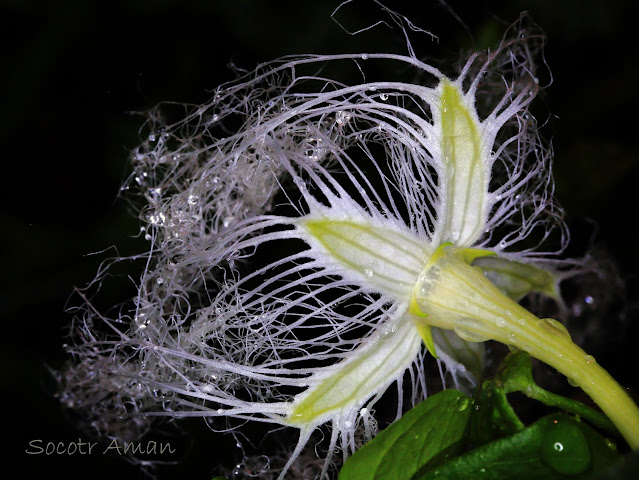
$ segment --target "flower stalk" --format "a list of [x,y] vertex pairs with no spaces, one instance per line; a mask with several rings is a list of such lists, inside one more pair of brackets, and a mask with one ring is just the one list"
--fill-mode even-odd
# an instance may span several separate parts
[[572,342],[570,335],[560,322],[549,318],[540,319],[506,296],[488,280],[480,268],[469,265],[463,250],[444,245],[436,253],[420,276],[414,291],[411,311],[421,322],[430,326],[453,330],[461,337],[469,341],[495,340],[518,348],[549,365],[568,378],[572,385],[581,387],[611,420],[633,449],[639,449],[639,409],[623,388],[589,355]]

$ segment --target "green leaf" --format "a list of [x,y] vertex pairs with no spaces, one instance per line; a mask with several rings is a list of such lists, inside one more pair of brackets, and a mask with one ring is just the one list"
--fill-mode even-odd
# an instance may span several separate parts
[[547,416],[518,432],[482,446],[442,464],[425,466],[413,476],[411,480],[452,480],[480,478],[484,480],[501,480],[506,479],[529,480],[555,480],[566,479],[583,480],[593,478],[615,462],[618,455],[607,440],[586,424],[562,413]]
[[443,450],[460,440],[464,433],[471,409],[471,400],[457,390],[446,390],[429,397],[383,431],[375,438],[360,449],[346,461],[338,476],[339,480],[408,480],[422,466]]

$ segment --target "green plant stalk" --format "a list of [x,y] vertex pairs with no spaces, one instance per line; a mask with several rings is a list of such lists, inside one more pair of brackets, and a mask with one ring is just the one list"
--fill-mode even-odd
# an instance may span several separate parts
[[496,390],[503,398],[503,402],[509,405],[505,395],[514,392],[521,392],[530,398],[543,403],[548,406],[557,407],[568,413],[573,414],[585,419],[590,423],[600,429],[617,436],[619,432],[609,418],[600,412],[589,407],[580,402],[550,392],[538,386],[534,381],[532,373],[532,364],[530,355],[518,349],[513,352],[503,361],[495,378]]
[[549,365],[570,379],[571,383],[582,388],[612,421],[634,451],[639,449],[639,409],[623,388],[593,358],[572,342],[571,337],[561,323],[551,319],[539,319],[505,295],[487,279],[480,268],[471,266],[463,250],[450,247],[441,247],[442,251],[432,257],[436,260],[427,265],[413,293],[411,308],[417,322],[440,328],[454,329],[461,337],[471,341],[494,340],[517,347]]
[[[511,390],[514,391],[520,391],[530,398],[538,401],[548,406],[561,408],[564,411],[581,417],[585,419],[591,424],[613,435],[618,435],[618,432],[612,423],[609,418],[581,403],[555,394],[544,389],[536,385],[530,385],[526,388],[521,390]],[[511,391],[507,391],[504,393],[511,393]]]

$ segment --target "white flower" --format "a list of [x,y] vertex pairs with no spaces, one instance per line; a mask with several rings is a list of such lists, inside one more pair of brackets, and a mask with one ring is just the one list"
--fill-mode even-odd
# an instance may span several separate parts
[[[549,254],[537,250],[556,226],[562,246],[566,239],[560,209],[553,205],[549,150],[541,145],[528,105],[538,91],[527,38],[519,36],[488,56],[473,55],[454,79],[411,56],[380,54],[300,57],[263,65],[242,81],[220,87],[211,103],[191,110],[182,121],[163,124],[155,112],[150,116],[152,135],[133,155],[135,170],[129,186],[141,187],[148,203],[141,215],[151,248],[133,311],[111,321],[89,310],[79,328],[81,338],[70,350],[96,367],[107,365],[96,378],[126,377],[126,388],[118,390],[104,380],[98,380],[135,413],[147,415],[230,417],[275,423],[300,429],[299,441],[280,479],[319,425],[331,423],[330,452],[340,443],[345,454],[355,448],[354,431],[361,425],[370,434],[371,408],[392,383],[402,392],[407,371],[414,402],[426,393],[422,344],[446,366],[455,383],[476,380],[470,370],[482,364],[483,348],[477,341],[492,338],[536,352],[538,319],[504,297],[471,262],[477,257],[497,254],[501,262],[543,261]],[[375,61],[386,62],[389,71],[413,68],[420,78],[418,83],[389,80],[348,84],[312,73],[328,63],[358,70]],[[545,320],[540,328],[565,338],[557,325]],[[102,336],[95,319],[102,319],[110,329]],[[79,400],[93,416],[92,403]]]

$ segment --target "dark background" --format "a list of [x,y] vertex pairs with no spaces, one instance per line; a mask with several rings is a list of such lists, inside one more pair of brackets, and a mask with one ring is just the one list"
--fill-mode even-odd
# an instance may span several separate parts
[[[234,76],[227,63],[251,70],[257,63],[288,53],[405,52],[400,32],[380,27],[352,38],[329,19],[338,2],[325,0],[313,2],[239,0],[207,1],[152,0],[106,1],[68,0],[50,1],[0,0],[0,149],[3,183],[0,216],[0,277],[2,425],[2,470],[5,478],[36,478],[60,471],[65,478],[137,478],[139,472],[116,457],[25,455],[29,439],[71,442],[80,436],[54,399],[46,368],[62,366],[64,333],[71,316],[63,311],[74,286],[90,282],[104,255],[86,255],[116,245],[124,251],[139,251],[145,247],[134,238],[140,226],[117,197],[120,185],[127,174],[127,154],[139,141],[140,118],[130,114],[165,100],[199,103],[208,99],[212,88]],[[554,144],[557,194],[574,232],[576,254],[594,246],[607,275],[571,290],[575,307],[586,293],[597,301],[583,320],[590,330],[591,352],[619,381],[637,391],[639,383],[636,371],[638,249],[635,234],[639,165],[636,37],[631,34],[635,22],[620,0],[597,0],[448,2],[467,26],[462,26],[439,1],[393,2],[387,4],[439,37],[439,44],[424,36],[412,36],[418,56],[455,56],[461,48],[482,47],[495,43],[523,9],[547,32],[546,57],[555,81],[539,100],[541,119],[550,119],[542,133]],[[236,462],[217,437],[199,433],[203,439],[187,455],[182,465],[162,469],[161,478],[209,479],[218,464]],[[350,9],[338,18],[353,29],[374,23],[382,17],[372,1]]]

